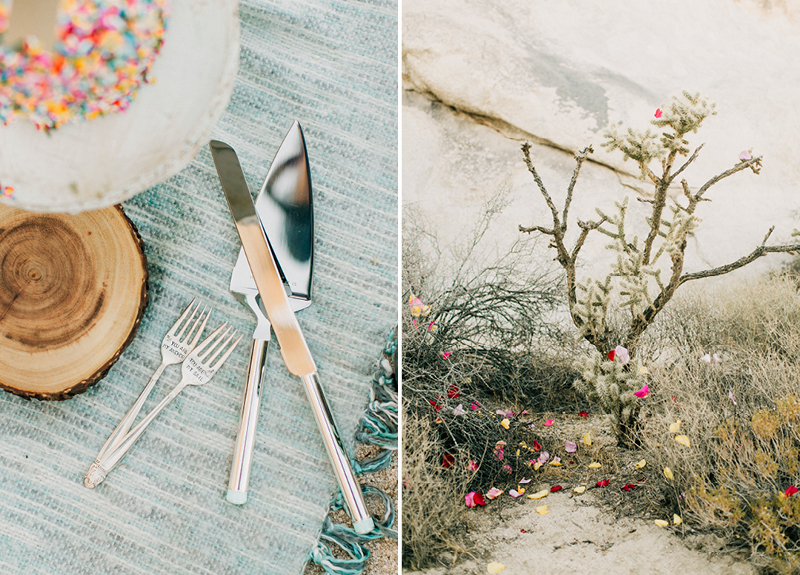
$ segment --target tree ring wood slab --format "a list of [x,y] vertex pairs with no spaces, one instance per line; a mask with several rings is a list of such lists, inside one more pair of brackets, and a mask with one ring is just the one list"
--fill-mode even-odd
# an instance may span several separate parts
[[0,205],[0,387],[18,395],[53,400],[62,400],[82,392],[105,376],[135,335],[147,303],[148,274],[142,241],[135,227],[119,206],[74,215],[34,213]]

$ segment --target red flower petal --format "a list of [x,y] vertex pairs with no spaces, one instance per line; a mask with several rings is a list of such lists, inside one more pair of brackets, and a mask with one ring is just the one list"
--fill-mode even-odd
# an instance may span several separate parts
[[608,354],[608,359],[611,361],[613,361],[615,356],[615,350],[611,350]]
[[790,486],[785,490],[784,494],[787,498],[788,497],[798,492],[798,488],[794,486]]
[[655,118],[659,118],[661,117],[663,113],[661,109],[660,108],[656,110],[655,115],[654,113]]
[[522,533],[527,533],[526,529],[523,528],[519,531]]
[[458,398],[460,395],[460,391],[459,387],[455,384],[451,384],[448,388],[447,393],[448,397],[452,399]]
[[431,405],[433,406],[435,413],[437,413],[441,410],[442,406],[442,405],[437,404],[435,400],[428,400]]
[[559,491],[563,489],[563,487],[559,485],[558,485],[551,487],[550,492],[553,493]]
[[538,442],[539,441],[534,440],[533,447],[534,451],[541,451],[542,447]]
[[580,411],[578,415],[582,417],[587,417],[588,419],[588,412],[584,411]]
[[609,483],[610,481],[607,479],[603,479],[605,480],[598,481],[596,484],[597,487],[606,487]]
[[449,468],[453,465],[454,461],[454,456],[450,454],[446,453],[443,455],[442,466],[445,468]]
[[473,499],[474,503],[478,505],[484,506],[487,504],[486,503],[482,495],[482,494],[476,492],[473,497]]
[[629,483],[628,483],[622,487],[621,486],[621,490],[628,491],[630,491],[636,488],[636,485]]
[[637,482],[639,483],[646,482],[647,480],[647,478],[645,477],[640,478]]

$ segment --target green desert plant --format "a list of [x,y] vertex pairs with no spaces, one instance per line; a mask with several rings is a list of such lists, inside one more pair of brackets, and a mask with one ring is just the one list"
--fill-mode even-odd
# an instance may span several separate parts
[[[711,201],[705,196],[709,189],[723,179],[747,169],[759,174],[762,158],[743,151],[738,163],[708,180],[698,188],[692,188],[685,179],[680,179],[677,199],[670,198],[668,192],[697,157],[703,146],[699,146],[690,154],[688,135],[697,131],[708,116],[716,113],[713,105],[698,95],[685,92],[681,97],[675,97],[663,111],[659,109],[651,124],[661,132],[612,129],[607,132],[605,146],[636,162],[642,179],[650,182],[654,187],[652,199],[636,198],[652,207],[646,222],[647,232],[644,240],[632,235],[626,217],[628,210],[627,197],[616,203],[614,212],[597,209],[598,219],[587,222],[576,220],[580,232],[570,250],[565,243],[573,194],[581,166],[592,151],[591,146],[576,154],[576,167],[568,186],[563,210],[559,211],[533,165],[529,143],[522,146],[525,162],[552,215],[552,226],[519,227],[520,231],[528,233],[537,232],[551,237],[551,246],[557,253],[556,259],[565,271],[567,296],[570,316],[581,337],[593,345],[602,357],[620,344],[632,357],[636,357],[642,336],[680,287],[691,281],[723,275],[742,267],[769,253],[790,253],[800,250],[800,244],[770,246],[767,242],[773,230],[767,232],[762,243],[749,254],[725,265],[696,272],[684,272],[687,238],[701,223],[695,212],[701,202]],[[628,374],[634,364],[624,365],[622,371],[594,361],[592,370],[584,370],[589,376],[576,384],[592,397],[605,397],[601,406],[613,416],[617,438],[621,445],[629,445],[634,438],[638,411],[627,393],[632,391],[628,375],[611,382],[615,374]],[[609,246],[616,254],[616,259],[605,277],[578,281],[576,272],[580,251],[593,231],[612,239]],[[621,390],[609,404],[609,395],[595,388],[602,381]],[[620,316],[621,311],[628,322],[619,333],[611,328],[611,318]],[[653,164],[661,168],[658,176],[652,169]],[[680,156],[688,157],[682,164],[676,165]]]

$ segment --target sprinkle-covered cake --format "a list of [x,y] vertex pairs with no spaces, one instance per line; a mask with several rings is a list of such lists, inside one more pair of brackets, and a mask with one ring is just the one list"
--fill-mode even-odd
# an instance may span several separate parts
[[[152,81],[148,74],[164,40],[169,10],[168,0],[59,0],[53,49],[46,50],[35,36],[28,36],[15,45],[0,41],[0,121],[6,125],[17,119],[29,119],[41,130],[52,130],[68,123],[91,119],[105,114],[127,110],[142,84]],[[0,40],[12,17],[13,0],[0,0]]]

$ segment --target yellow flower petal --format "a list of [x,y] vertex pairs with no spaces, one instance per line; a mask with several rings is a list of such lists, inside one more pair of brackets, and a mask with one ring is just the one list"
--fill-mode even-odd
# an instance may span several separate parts
[[635,464],[636,469],[641,469],[645,467],[646,465],[646,460],[643,459],[638,462]]
[[546,489],[533,494],[532,494],[528,496],[528,499],[535,500],[540,499],[545,497],[549,494],[549,490]]
[[543,464],[539,461],[538,461],[534,463],[534,470],[539,470],[542,466]]
[[510,423],[509,419],[506,418],[501,421],[501,426],[505,428],[505,429],[509,429],[509,425]]
[[657,519],[653,522],[658,526],[661,527],[665,527],[669,526],[669,522],[661,519]]
[[671,433],[678,432],[680,428],[681,423],[680,419],[675,422],[671,424],[670,423],[669,430]]
[[516,456],[519,457],[521,451],[519,450],[521,449],[517,449],[516,452]]
[[556,461],[554,460],[550,462],[550,465],[555,466],[560,466],[562,465],[560,461]]
[[505,565],[500,563],[494,562],[490,562],[487,567],[488,573],[495,575],[499,573],[505,569]]
[[536,512],[541,515],[544,515],[548,513],[548,510],[547,505],[543,505],[543,506],[536,507]]
[[665,467],[663,471],[664,474],[666,478],[670,480],[674,480],[674,476],[673,473],[669,467]]
[[681,525],[682,523],[682,518],[676,514],[674,514],[673,517],[673,524],[676,525]]
[[597,469],[601,467],[601,464],[597,462],[593,462],[587,467],[590,469]]
[[573,489],[574,492],[580,494],[586,491],[586,486],[578,486]]
[[640,372],[638,373],[645,375],[649,375],[650,373],[648,369],[644,366],[640,366],[638,371]]
[[585,445],[590,446],[592,445],[592,439],[591,434],[592,433],[588,432],[583,436],[583,441]]
[[675,437],[675,441],[680,444],[686,447],[690,447],[690,441],[687,435],[679,435]]

